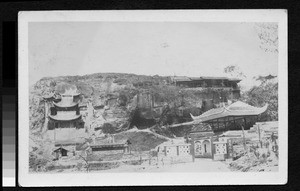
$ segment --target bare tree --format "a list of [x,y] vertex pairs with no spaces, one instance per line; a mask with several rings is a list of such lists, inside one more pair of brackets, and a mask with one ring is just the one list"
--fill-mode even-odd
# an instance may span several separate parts
[[89,166],[88,155],[85,156],[87,157],[84,157],[81,155],[78,156],[81,157],[84,161],[86,164],[86,171],[89,172],[90,164]]

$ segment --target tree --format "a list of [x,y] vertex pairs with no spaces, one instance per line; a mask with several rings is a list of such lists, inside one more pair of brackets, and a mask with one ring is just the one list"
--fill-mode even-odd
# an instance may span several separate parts
[[238,66],[234,65],[230,65],[224,68],[224,73],[230,76],[230,77],[239,78],[246,78],[246,76],[241,70]]
[[81,155],[78,156],[82,159],[84,160],[82,161],[84,161],[86,165],[85,166],[87,172],[89,172],[90,168],[90,165],[88,160],[88,156],[84,157]]
[[248,91],[247,91],[243,94],[242,95],[242,99],[249,104],[257,107],[261,107],[268,103],[269,105],[268,109],[264,115],[263,113],[261,120],[264,121],[271,121],[278,120],[278,82],[275,82],[269,81],[274,78],[270,78],[272,79],[261,78],[257,78],[260,79],[261,83],[259,86],[255,86],[253,87]]

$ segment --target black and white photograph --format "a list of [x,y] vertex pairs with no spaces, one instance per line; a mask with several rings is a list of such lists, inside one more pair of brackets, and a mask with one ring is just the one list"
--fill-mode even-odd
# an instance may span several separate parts
[[19,174],[20,184],[26,186],[62,185],[75,186],[154,185],[207,185],[230,184],[283,184],[287,182],[287,14],[285,10],[195,10],[191,11],[175,10],[152,11],[31,11],[19,13],[19,153]]

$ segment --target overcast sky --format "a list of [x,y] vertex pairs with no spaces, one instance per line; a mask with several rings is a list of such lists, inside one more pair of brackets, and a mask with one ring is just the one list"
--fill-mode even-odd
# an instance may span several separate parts
[[150,75],[181,75],[194,77],[201,76],[227,76],[222,72],[227,65],[237,65],[248,78],[241,83],[246,86],[252,83],[252,76],[273,74],[277,76],[278,54],[266,52],[259,48],[260,42],[253,23],[203,23],[147,22],[46,22],[40,23],[29,23],[29,81],[31,85],[41,78],[46,76],[79,75],[108,72],[141,74]]

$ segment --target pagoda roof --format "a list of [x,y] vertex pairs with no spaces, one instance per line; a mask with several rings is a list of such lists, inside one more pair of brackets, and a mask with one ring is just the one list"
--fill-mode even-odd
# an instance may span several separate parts
[[54,105],[58,107],[73,107],[79,104],[76,102],[72,102],[74,101],[70,102],[62,99],[63,100],[57,103],[53,102]]
[[61,121],[70,121],[79,119],[81,117],[81,113],[80,115],[77,115],[72,112],[68,113],[69,112],[63,112],[66,114],[58,113],[56,114],[58,115],[49,115],[49,116],[52,120]]
[[239,117],[252,116],[256,116],[266,111],[268,107],[268,104],[267,104],[263,107],[260,108],[252,106],[240,101],[238,101],[226,107],[216,108],[209,110],[201,115],[196,117],[192,116],[192,117],[194,121],[208,122],[210,121],[228,117]]

